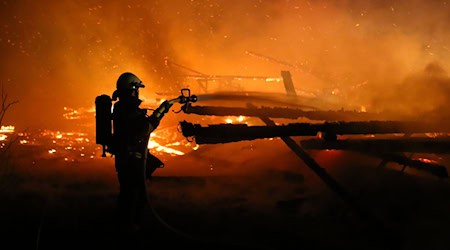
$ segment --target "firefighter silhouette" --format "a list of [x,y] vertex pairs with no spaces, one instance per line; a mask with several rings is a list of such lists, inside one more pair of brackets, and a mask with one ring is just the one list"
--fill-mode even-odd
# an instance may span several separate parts
[[144,211],[147,205],[146,180],[150,178],[153,172],[158,168],[163,166],[162,162],[148,151],[148,142],[150,133],[157,128],[161,120],[173,104],[165,100],[149,117],[146,110],[139,107],[142,101],[139,98],[139,89],[145,87],[137,76],[131,73],[127,72],[120,75],[117,81],[116,89],[113,94],[112,101],[118,100],[114,105],[112,114],[113,128],[112,142],[107,150],[115,156],[115,166],[118,178],[120,188],[118,198],[118,214],[120,222],[124,228],[134,230],[138,229],[140,225]]
[[[151,133],[158,127],[160,122],[174,103],[186,104],[196,102],[198,98],[190,93],[189,89],[181,89],[181,95],[173,99],[164,101],[151,115],[147,115],[147,109],[140,109],[139,89],[145,87],[137,76],[129,72],[120,75],[117,81],[115,90],[112,97],[104,94],[96,97],[95,101],[96,113],[96,144],[102,145],[103,149],[102,157],[106,157],[106,151],[115,156],[115,166],[119,183],[119,192],[117,209],[121,227],[129,232],[133,232],[140,228],[145,210],[148,204],[146,189],[146,180],[150,179],[154,171],[165,165],[160,160],[149,152],[148,143]],[[112,102],[116,101],[113,107]]]

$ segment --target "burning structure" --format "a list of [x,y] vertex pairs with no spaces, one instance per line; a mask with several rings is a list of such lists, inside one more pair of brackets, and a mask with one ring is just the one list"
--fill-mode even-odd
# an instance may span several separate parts
[[[102,159],[100,149],[95,143],[93,96],[110,91],[117,75],[126,71],[136,72],[150,84],[142,93],[144,104],[150,109],[168,96],[173,96],[182,88],[191,88],[199,97],[198,105],[186,105],[181,113],[169,117],[151,137],[148,146],[152,153],[175,162],[172,175],[212,175],[228,171],[232,176],[241,174],[236,169],[250,164],[254,170],[266,165],[278,171],[279,165],[247,158],[237,153],[247,149],[256,158],[290,158],[290,154],[266,154],[271,145],[286,144],[293,154],[324,178],[330,180],[331,175],[326,173],[323,155],[351,151],[371,156],[361,160],[376,159],[380,166],[410,167],[428,175],[445,177],[447,173],[449,89],[450,83],[447,70],[449,66],[448,1],[262,1],[222,1],[218,0],[166,1],[115,1],[97,0],[88,3],[65,0],[30,2],[5,0],[1,3],[0,28],[0,50],[4,59],[0,69],[0,82],[5,84],[13,97],[20,100],[1,125],[12,124],[14,128],[6,126],[0,130],[0,145],[17,138],[17,149],[29,149],[37,155],[24,154],[19,158],[32,164],[37,157],[64,163],[110,164],[110,158]],[[232,168],[231,155],[243,161],[235,161],[236,168]],[[256,148],[253,140],[265,145]],[[330,186],[335,187],[336,183],[328,181]],[[296,164],[285,164],[295,169]],[[342,189],[332,188],[341,194]],[[183,120],[190,122],[178,125]]]

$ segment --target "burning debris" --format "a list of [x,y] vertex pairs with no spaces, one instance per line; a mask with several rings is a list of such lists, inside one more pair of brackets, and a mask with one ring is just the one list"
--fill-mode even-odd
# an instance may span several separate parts
[[87,108],[76,109],[68,107],[64,107],[64,109],[65,113],[63,115],[64,119],[69,120],[89,119],[94,115],[95,111],[95,107]]
[[10,125],[8,126],[1,126],[0,131],[0,141],[6,141],[7,137],[8,139],[8,134],[10,134],[14,133],[15,127]]
[[356,139],[350,139],[330,141],[317,139],[301,141],[301,145],[306,149],[324,150],[328,149],[339,150],[366,151],[373,151],[385,153],[394,152],[426,153],[445,154],[450,154],[450,137],[446,135],[437,138],[421,137],[406,137],[402,136],[386,139],[387,138],[380,139],[376,138]]
[[[349,150],[356,151],[383,159],[384,164],[392,162],[420,170],[442,178],[448,178],[448,173],[446,167],[431,159],[424,157],[413,158],[405,156],[404,153],[439,154],[446,154],[450,153],[449,129],[442,125],[422,122],[390,121],[346,122],[328,122],[315,124],[309,123],[296,123],[285,125],[277,125],[272,121],[265,118],[261,118],[268,121],[268,126],[249,126],[245,124],[217,124],[204,127],[198,124],[194,124],[184,121],[180,123],[183,135],[187,137],[194,137],[197,144],[215,144],[267,138],[281,137],[292,149],[301,150],[301,157],[308,154],[301,148],[317,150]],[[302,141],[299,146],[288,136],[300,136],[315,137],[319,135],[323,139],[313,139]],[[355,139],[338,139],[336,135],[359,136]],[[413,134],[426,134],[421,137],[409,137]],[[385,138],[374,138],[374,135],[384,134]],[[434,137],[428,136],[432,130]]]
[[184,105],[183,110],[186,114],[192,114],[208,116],[239,116],[237,117],[248,116],[259,117],[264,116],[274,118],[298,119],[303,117],[312,120],[342,121],[361,121],[382,120],[386,119],[380,114],[371,113],[356,111],[350,111],[340,110],[336,111],[332,110],[326,111],[287,108],[273,107],[246,107],[248,108],[240,107],[227,107],[205,106]]
[[355,151],[381,158],[384,161],[394,162],[404,166],[412,167],[430,173],[439,177],[448,177],[448,173],[445,166],[439,165],[437,161],[422,157],[413,158],[405,156],[404,153],[438,154],[446,154],[450,153],[450,137],[447,135],[438,138],[420,137],[408,138],[402,137],[398,138],[380,139],[373,138],[359,139],[351,139],[331,141],[312,139],[314,140],[305,140],[300,142],[301,146],[306,149],[313,150],[348,150]]
[[205,74],[196,70],[180,64],[170,61],[166,57],[165,64],[171,72],[176,70],[174,68],[180,69],[189,73],[181,75],[176,75],[173,77],[185,79],[195,80],[202,91],[206,93],[211,92],[210,87],[210,83],[219,83],[218,85],[222,87],[231,87],[238,90],[242,89],[239,83],[235,83],[235,81],[241,81],[245,80],[256,81],[273,82],[277,82],[286,81],[285,77],[282,74],[282,77],[257,76],[235,75],[223,75]]
[[[192,145],[192,143],[188,142],[176,131],[176,127],[170,126],[172,127],[164,127],[160,128],[152,133],[149,140],[148,147],[152,153],[156,155],[163,156],[180,156],[193,149],[196,149],[200,146],[196,145]],[[95,107],[89,108],[83,108],[77,109],[73,108],[65,107],[63,117],[67,120],[80,123],[81,122],[90,122],[94,121],[95,111]],[[88,144],[92,146],[94,141],[93,135],[89,135]],[[56,132],[56,137],[64,137],[64,133],[60,132]],[[98,155],[93,156],[98,158]]]
[[336,135],[362,135],[385,134],[401,134],[424,133],[434,132],[445,133],[449,133],[450,129],[444,125],[440,124],[421,122],[395,121],[379,121],[357,122],[329,122],[313,124],[314,123],[294,123],[286,125],[272,126],[249,126],[245,124],[223,124],[204,126],[184,121],[180,123],[184,137],[195,137],[197,144],[209,144],[233,142],[247,140],[287,136],[317,136],[320,132],[326,140],[336,140]]

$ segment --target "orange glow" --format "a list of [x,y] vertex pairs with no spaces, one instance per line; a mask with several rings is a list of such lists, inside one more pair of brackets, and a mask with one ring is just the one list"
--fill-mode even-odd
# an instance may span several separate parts
[[89,108],[83,108],[77,109],[66,107],[64,107],[64,109],[65,113],[63,115],[64,119],[68,120],[72,120],[87,119],[94,117],[95,110],[95,106],[93,106]]
[[425,163],[434,164],[438,164],[438,162],[434,160],[426,158],[418,158],[418,160]]
[[172,155],[184,155],[184,153],[178,150],[165,146],[161,145],[157,142],[151,139],[150,140],[148,144],[148,148],[154,150],[155,150],[158,152],[163,152]]
[[0,141],[6,141],[8,137],[7,133],[8,134],[10,134],[14,133],[15,130],[15,126],[9,125],[7,126],[1,126],[0,129]]
[[7,126],[1,126],[0,131],[0,133],[4,134],[7,133],[14,133],[15,129],[15,126],[9,125]]
[[[224,121],[226,122],[224,123],[231,124],[236,122],[239,123],[245,122],[244,121],[248,118],[244,116],[239,116],[237,117],[227,117]],[[246,121],[245,123],[247,123]]]
[[[29,1],[25,4],[3,1],[2,31],[0,35],[0,47],[4,62],[0,68],[1,83],[5,83],[9,96],[21,102],[8,111],[7,117],[19,132],[23,128],[42,129],[31,135],[18,135],[18,141],[22,147],[39,145],[47,157],[59,157],[69,162],[75,159],[99,158],[100,148],[95,142],[95,97],[102,94],[111,95],[115,89],[117,77],[125,71],[134,72],[147,86],[139,92],[144,105],[153,109],[166,99],[177,97],[181,88],[188,87],[200,98],[198,104],[206,106],[213,104],[228,106],[231,102],[211,99],[201,99],[201,95],[219,92],[262,92],[287,94],[280,70],[291,72],[293,86],[299,98],[294,104],[309,106],[323,110],[338,109],[377,112],[389,111],[394,117],[417,116],[432,119],[450,111],[450,66],[448,1],[419,1],[398,0],[388,4],[384,1],[240,1],[238,5],[232,1],[215,0],[201,1],[114,1],[99,0],[95,1]],[[175,127],[179,120],[204,119],[180,113],[176,115],[170,111],[148,141],[148,147],[153,153],[169,157],[173,160],[196,150],[196,155],[202,155],[207,147],[188,142]],[[214,118],[216,123],[240,124],[261,123],[257,118],[231,116]],[[250,147],[249,151],[258,153],[260,158],[267,157],[263,150],[281,143],[279,139],[270,138],[259,148]],[[199,76],[241,76],[224,79],[206,80],[185,77],[193,74]],[[7,141],[15,137],[2,127],[0,131],[0,141]],[[201,74],[172,66],[171,62],[179,63]],[[237,105],[253,102],[243,96]],[[326,159],[339,152],[323,151]],[[281,106],[259,100],[253,104]],[[234,154],[227,150],[234,145],[226,145],[224,155]],[[220,154],[210,154],[211,160],[220,159]],[[426,116],[422,114],[437,110],[437,114]],[[287,121],[274,119],[276,125]],[[214,165],[215,173],[222,166]],[[177,103],[172,109],[180,110]],[[210,148],[218,148],[224,145],[215,145]],[[209,123],[209,116],[202,123]]]
[[268,82],[280,82],[283,80],[280,78],[266,78],[265,81]]
[[[18,127],[30,125],[42,128],[46,125],[61,125],[70,120],[93,119],[93,98],[101,93],[110,94],[114,91],[116,78],[124,71],[134,71],[147,85],[140,96],[153,96],[157,93],[177,96],[180,85],[192,87],[193,93],[201,93],[197,80],[182,79],[187,73],[173,67],[168,62],[178,62],[205,75],[264,76],[263,82],[251,77],[238,77],[223,80],[209,81],[212,90],[225,91],[238,91],[283,92],[280,70],[290,70],[297,93],[315,93],[319,95],[338,89],[332,99],[346,98],[331,107],[358,109],[363,105],[372,112],[389,109],[402,114],[412,114],[433,110],[449,102],[442,86],[447,86],[450,53],[448,47],[448,3],[444,1],[396,1],[396,11],[392,11],[390,5],[380,1],[241,1],[238,6],[230,1],[209,0],[207,5],[200,1],[148,1],[138,0],[129,2],[100,0],[93,3],[63,1],[58,3],[33,1],[27,4],[3,3],[5,32],[0,34],[5,64],[1,71],[2,81],[17,85],[27,84],[28,91],[21,91],[19,87],[11,88],[11,96],[21,102],[10,115]],[[39,113],[28,109],[39,102]],[[29,74],[21,74],[17,68],[28,68]],[[63,119],[53,119],[63,110]],[[434,64],[436,69],[423,70]],[[49,13],[43,17],[40,13]]]
[[151,152],[154,151],[162,153],[165,153],[174,156],[179,155],[177,156],[184,155],[185,153],[181,151],[174,148],[173,147],[182,145],[180,144],[182,143],[178,141],[164,144],[165,145],[160,144],[157,140],[161,141],[162,144],[162,137],[157,135],[157,131],[151,134],[148,144],[148,148]]

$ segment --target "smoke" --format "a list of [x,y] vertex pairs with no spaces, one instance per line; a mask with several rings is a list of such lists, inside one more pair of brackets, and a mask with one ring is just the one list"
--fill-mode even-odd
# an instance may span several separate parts
[[377,96],[372,97],[370,105],[371,108],[380,112],[398,114],[399,116],[408,117],[414,119],[421,119],[426,116],[427,120],[440,121],[445,121],[448,115],[450,96],[450,79],[447,73],[440,64],[434,62],[427,65],[422,72],[413,73],[407,76],[400,83],[394,83],[381,94]]
[[[6,119],[20,127],[36,126],[41,127],[61,126],[63,107],[92,107],[95,96],[103,93],[111,94],[115,87],[115,81],[122,72],[129,71],[139,76],[148,87],[141,94],[146,97],[158,92],[178,95],[178,87],[190,87],[196,92],[201,92],[197,82],[177,77],[188,72],[182,69],[166,66],[165,61],[175,62],[206,74],[279,76],[281,70],[291,70],[296,89],[326,94],[331,89],[339,89],[345,104],[366,105],[369,111],[388,106],[394,102],[381,102],[384,96],[406,103],[418,96],[413,93],[407,98],[401,88],[410,81],[409,94],[420,82],[411,81],[411,76],[420,73],[430,62],[439,65],[445,72],[449,67],[449,3],[445,1],[265,1],[250,0],[246,1],[226,0],[115,1],[97,0],[85,2],[57,1],[3,0],[1,4],[0,49],[3,58],[0,68],[0,82],[4,84],[11,97],[20,101]],[[283,92],[282,82],[241,82],[237,89],[255,91]],[[252,56],[246,51],[250,51],[293,64],[294,68]],[[435,109],[443,102],[432,99],[423,104],[423,111]],[[220,85],[216,82],[210,82],[211,89]],[[221,91],[232,91],[227,84]],[[432,77],[425,81],[437,80]]]
[[[302,104],[306,98],[302,97],[292,96],[288,96],[285,94],[270,93],[252,92],[237,93],[235,92],[219,92],[212,94],[203,94],[198,96],[198,100],[203,103],[204,102],[216,102],[220,105],[226,102],[228,106],[233,106],[233,102],[241,106],[249,104],[254,105],[264,105],[287,106],[291,106],[308,110],[314,110],[319,109],[316,107]],[[312,103],[312,98],[308,98],[307,101],[308,103]]]

